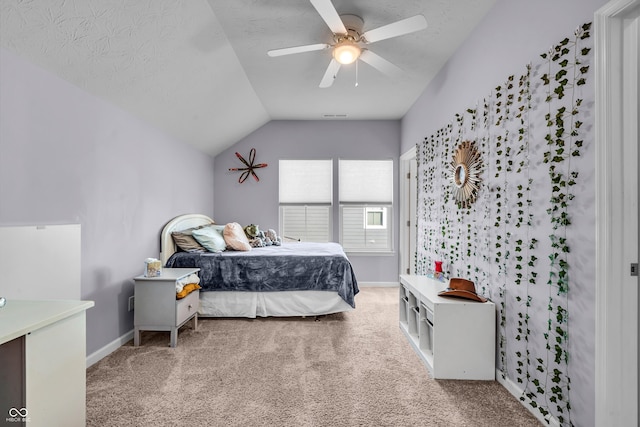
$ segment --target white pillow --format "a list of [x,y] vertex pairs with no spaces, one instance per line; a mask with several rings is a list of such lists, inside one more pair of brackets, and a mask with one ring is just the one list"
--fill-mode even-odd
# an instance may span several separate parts
[[251,246],[247,238],[241,225],[235,222],[226,224],[226,225],[223,231],[223,236],[227,246],[234,250],[239,251],[251,251]]
[[200,228],[192,231],[192,235],[198,243],[206,249],[211,252],[220,252],[226,250],[226,245],[225,240],[221,233],[211,226]]

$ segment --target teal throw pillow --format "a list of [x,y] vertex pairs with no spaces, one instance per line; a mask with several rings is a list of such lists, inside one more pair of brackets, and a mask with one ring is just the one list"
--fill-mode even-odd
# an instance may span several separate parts
[[211,252],[220,252],[226,250],[226,244],[222,234],[218,231],[212,226],[205,227],[193,230],[192,235],[198,243]]

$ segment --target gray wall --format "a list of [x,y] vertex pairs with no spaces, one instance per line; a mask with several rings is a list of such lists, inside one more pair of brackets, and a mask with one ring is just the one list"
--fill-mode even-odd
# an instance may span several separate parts
[[[510,75],[518,76],[524,73],[527,64],[540,61],[540,55],[565,37],[570,37],[579,25],[593,20],[593,13],[607,1],[601,0],[575,0],[559,2],[548,0],[533,2],[499,0],[490,12],[427,88],[401,122],[401,153],[406,151],[448,124],[454,122],[456,113],[464,114],[468,108],[474,108]],[[595,285],[593,274],[595,262],[595,191],[593,185],[595,165],[592,147],[587,147],[586,168],[580,172],[579,207],[571,238],[574,243],[571,254],[574,268],[568,305],[570,318],[569,335],[569,356],[568,373],[571,379],[571,420],[574,425],[589,426],[594,424],[595,386],[593,373],[595,368]],[[535,331],[545,330],[550,313],[544,309],[532,311],[530,324]],[[548,245],[549,225],[531,229],[532,237]],[[516,355],[508,353],[506,359],[507,380],[515,381],[510,375],[515,369]],[[544,292],[549,275],[541,274],[535,286],[539,292]],[[475,230],[481,230],[486,226],[491,227],[494,219],[474,222]],[[593,142],[593,122],[587,123],[585,140]],[[593,101],[593,74],[585,90],[592,91],[584,97]],[[506,330],[516,330],[517,319],[507,318]],[[507,351],[513,350],[514,336],[507,335]],[[548,257],[540,260],[541,271],[548,263]],[[545,144],[543,139],[530,142],[538,146]],[[539,173],[544,175],[545,166],[538,164]],[[550,195],[545,189],[538,187],[533,190]],[[516,200],[516,194],[507,194],[506,199]],[[498,289],[499,283],[484,284]],[[531,343],[533,352],[540,342]],[[512,282],[512,276],[501,279]],[[544,383],[543,388],[550,387],[552,383]],[[547,401],[544,405],[554,405]]]
[[[133,292],[133,277],[142,273],[144,258],[159,256],[159,231],[167,221],[177,215],[190,212],[213,214],[213,159],[169,137],[117,108],[34,66],[4,49],[0,49],[0,225],[81,224],[81,265],[82,299],[95,300],[95,306],[87,311],[87,353],[90,354],[132,330],[133,313],[127,311],[127,299]],[[17,284],[0,282],[0,295],[3,288]],[[28,287],[28,281],[19,285]]]
[[[400,121],[272,121],[215,157],[215,179],[214,218],[218,223],[237,222],[243,225],[254,223],[265,229],[269,228],[278,229],[278,159],[334,159],[334,205],[337,206],[337,159],[359,159],[363,160],[394,159],[394,171],[398,170],[400,131]],[[398,182],[394,181],[394,213],[395,223],[394,236],[396,253],[392,256],[349,256],[359,282],[397,282],[399,268],[397,252]],[[261,181],[256,182],[250,177],[242,184],[238,184],[239,172],[228,172],[229,167],[243,166],[234,154],[238,152],[247,160],[251,148],[256,148],[256,163],[267,163],[268,167],[256,170]],[[338,223],[337,209],[334,209],[334,240],[338,241]]]
[[479,24],[431,82],[401,121],[401,154],[450,121],[456,113],[473,106],[509,75],[522,73],[522,67],[575,30],[579,24],[592,21],[594,13],[600,6],[606,4],[608,0],[572,0],[554,1],[498,0],[483,21]]

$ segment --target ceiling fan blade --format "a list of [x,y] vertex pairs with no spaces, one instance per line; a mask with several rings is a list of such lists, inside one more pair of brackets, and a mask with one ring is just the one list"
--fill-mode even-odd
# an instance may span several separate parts
[[390,62],[369,50],[365,49],[362,52],[359,59],[375,68],[381,72],[391,77],[400,77],[404,73],[402,69]]
[[334,59],[332,59],[320,83],[319,88],[326,88],[331,87],[334,81],[341,66],[341,64]]
[[326,49],[332,47],[327,44],[314,44],[312,45],[308,45],[293,47],[270,50],[266,53],[271,57],[274,57],[292,54],[302,53],[307,52],[321,50]]
[[331,1],[329,0],[309,0],[334,34],[347,34],[347,30],[345,26]]
[[362,35],[368,43],[376,42],[382,40],[407,34],[427,28],[427,21],[423,15],[415,15],[415,16],[408,18],[374,29],[367,31]]

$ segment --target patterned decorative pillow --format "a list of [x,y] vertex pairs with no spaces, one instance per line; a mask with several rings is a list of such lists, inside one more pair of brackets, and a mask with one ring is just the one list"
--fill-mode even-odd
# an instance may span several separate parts
[[234,250],[241,251],[251,251],[251,246],[245,233],[241,225],[235,222],[226,224],[223,232],[223,236],[226,243],[228,247]]

